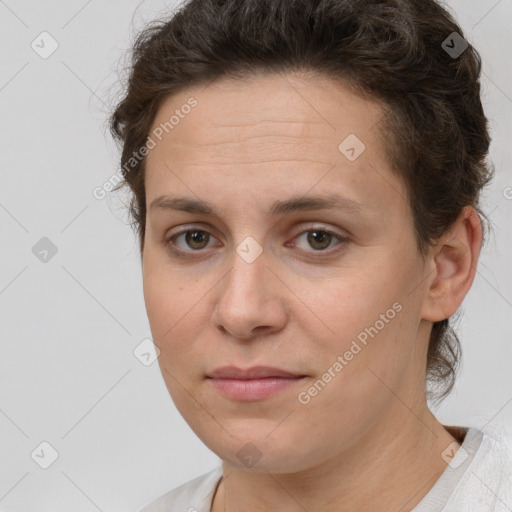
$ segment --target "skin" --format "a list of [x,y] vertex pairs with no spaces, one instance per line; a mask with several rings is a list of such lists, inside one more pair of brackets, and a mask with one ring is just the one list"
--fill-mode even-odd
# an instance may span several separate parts
[[[453,227],[433,246],[425,261],[420,257],[414,234],[412,216],[404,184],[388,163],[379,123],[385,108],[380,104],[358,96],[342,83],[288,73],[284,75],[259,75],[239,81],[221,79],[205,87],[191,87],[165,100],[157,113],[153,128],[164,122],[192,96],[199,102],[148,154],[145,180],[148,209],[143,258],[144,297],[154,342],[160,351],[159,362],[167,388],[179,411],[198,437],[222,459],[224,475],[215,493],[212,512],[265,511],[352,511],[411,510],[428,491],[447,466],[441,454],[455,439],[431,413],[425,400],[425,362],[431,324],[456,312],[473,280],[483,233],[474,209],[466,207]],[[264,401],[235,402],[219,394],[205,377],[209,371],[228,364],[244,368],[256,365],[276,366],[308,377]],[[374,325],[397,302],[403,307],[308,404],[300,403],[296,396],[321,378],[364,329]],[[271,203],[295,196],[324,195],[335,193],[360,203],[362,208],[288,212],[277,217],[270,214]],[[148,206],[163,194],[209,201],[217,214],[192,213]],[[210,232],[210,236],[191,246],[183,234],[173,244],[185,254],[179,258],[165,245],[172,235],[186,229]],[[349,134],[355,134],[367,147],[355,161],[349,161],[337,148]],[[263,252],[250,264],[235,251],[248,235],[256,239]],[[254,466],[243,465],[236,452],[251,442],[261,455]],[[335,236],[320,243],[307,240],[313,226],[347,238],[341,244]]]

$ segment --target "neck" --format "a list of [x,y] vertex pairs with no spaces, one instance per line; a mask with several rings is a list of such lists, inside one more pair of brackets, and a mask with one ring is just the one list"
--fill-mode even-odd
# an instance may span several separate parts
[[420,410],[413,413],[402,405],[402,421],[397,423],[396,411],[390,411],[387,418],[371,429],[349,449],[334,455],[319,466],[296,473],[259,473],[236,468],[223,462],[223,478],[217,489],[212,506],[212,512],[238,512],[249,510],[256,512],[268,512],[278,510],[282,512],[302,512],[306,510],[321,510],[325,512],[341,512],[357,510],[368,512],[390,510],[410,511],[426,495],[447,466],[441,456],[445,448],[456,439],[440,424],[428,409],[425,403]]

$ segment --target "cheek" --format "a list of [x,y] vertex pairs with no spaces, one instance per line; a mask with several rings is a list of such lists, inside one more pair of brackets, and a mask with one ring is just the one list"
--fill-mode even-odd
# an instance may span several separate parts
[[[192,299],[188,297],[186,291],[191,289],[184,286],[176,272],[171,272],[149,249],[144,257],[143,270],[143,291],[146,310],[154,342],[160,350],[159,361],[167,367],[169,362],[179,357],[179,331],[187,321],[187,315],[193,304]],[[173,359],[169,358],[169,354],[172,349]]]
[[200,283],[195,282],[178,269],[172,269],[163,251],[148,246],[145,252],[143,263],[143,287],[144,299],[149,320],[155,335],[162,336],[178,322],[180,318],[185,318],[196,302],[195,298],[200,292]]
[[407,284],[410,280],[406,276],[395,273],[394,266],[381,264],[377,265],[366,264],[364,268],[353,268],[326,281],[324,286],[314,286],[306,282],[299,294],[309,309],[305,315],[300,315],[301,330],[308,332],[317,361],[323,363],[324,368],[319,364],[318,371],[327,371],[337,360],[338,356],[342,356],[343,371],[347,379],[359,379],[361,372],[368,372],[368,368],[372,368],[379,375],[391,375],[393,371],[399,373],[405,369],[411,356],[408,349],[415,338],[418,318],[417,306],[412,296],[408,296],[410,290]]
[[[176,377],[180,382],[194,378],[204,372],[204,362],[200,357],[205,347],[201,347],[203,332],[210,317],[207,293],[213,287],[209,280],[198,279],[189,273],[173,269],[164,261],[156,261],[160,259],[149,254],[143,266],[143,285],[145,305],[154,343],[160,349],[159,361],[163,376],[169,389],[179,387],[169,374]],[[179,393],[179,389],[173,389],[172,396]]]
[[144,271],[143,286],[145,306],[154,337],[161,338],[167,330],[171,328],[173,323],[172,312],[176,311],[177,299],[182,293],[176,289],[176,284],[169,277],[168,273],[158,271],[148,263]]
[[[407,371],[412,356],[408,346],[412,323],[404,318],[411,313],[403,303],[395,300],[397,294],[384,288],[371,296],[364,287],[360,288],[355,286],[349,296],[340,293],[331,295],[333,303],[339,304],[328,311],[327,306],[320,309],[322,317],[336,333],[320,338],[313,337],[309,356],[315,363],[316,376],[304,388],[299,389],[297,412],[304,414],[304,418],[315,418],[318,425],[335,423],[344,434],[343,439],[331,440],[340,449],[347,449],[343,444],[347,439],[356,439],[368,429],[385,410],[389,408],[395,397],[388,388],[394,389]],[[360,291],[361,295],[355,293],[356,289]]]
[[370,273],[366,270],[351,267],[318,282],[303,281],[302,286],[297,289],[297,293],[308,311],[307,316],[302,316],[303,320],[308,322],[312,328],[315,321],[326,337],[342,340],[348,340],[354,338],[366,328],[374,324],[399,298],[399,291],[385,278],[380,270]]

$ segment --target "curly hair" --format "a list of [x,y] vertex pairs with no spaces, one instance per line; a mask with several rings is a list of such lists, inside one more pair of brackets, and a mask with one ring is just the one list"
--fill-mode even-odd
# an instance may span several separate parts
[[[259,72],[278,73],[288,71],[302,71],[341,80],[363,96],[379,100],[385,109],[380,128],[392,168],[405,183],[412,212],[419,254],[425,258],[429,247],[451,227],[465,205],[475,208],[481,221],[488,220],[479,205],[480,192],[492,178],[493,170],[486,160],[490,143],[487,120],[480,99],[481,60],[477,51],[466,41],[462,30],[445,7],[433,0],[187,0],[169,18],[151,23],[138,34],[131,50],[131,63],[125,91],[109,120],[112,136],[122,147],[121,158],[122,180],[117,188],[127,185],[132,193],[129,208],[132,224],[139,237],[141,256],[144,250],[146,211],[144,180],[145,157],[133,158],[145,145],[157,111],[166,98],[190,86],[207,83],[223,77],[243,78]],[[434,323],[430,335],[426,367],[428,397],[442,400],[453,388],[460,359],[460,342],[448,318]]]

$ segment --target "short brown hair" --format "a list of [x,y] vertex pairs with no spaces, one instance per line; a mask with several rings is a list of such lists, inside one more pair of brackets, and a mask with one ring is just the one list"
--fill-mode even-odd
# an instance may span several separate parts
[[[479,205],[480,192],[492,177],[492,168],[486,161],[490,140],[480,97],[480,55],[465,39],[462,30],[445,8],[432,0],[190,0],[184,2],[170,19],[155,21],[138,34],[132,49],[132,58],[126,92],[110,118],[110,128],[115,139],[122,144],[121,164],[123,179],[119,186],[128,185],[131,191],[130,216],[139,238],[141,255],[144,249],[146,210],[144,179],[145,158],[134,159],[133,155],[145,145],[158,108],[166,98],[188,87],[226,77],[247,77],[257,72],[307,71],[343,80],[362,94],[380,100],[386,108],[380,128],[385,138],[390,163],[405,183],[414,219],[415,233],[420,254],[425,257],[429,246],[448,230],[466,205],[474,207],[482,220],[487,220]],[[448,319],[434,323],[430,337],[427,361],[428,396],[441,400],[453,387],[460,356],[460,343]],[[457,43],[463,50],[458,56],[447,50]]]

